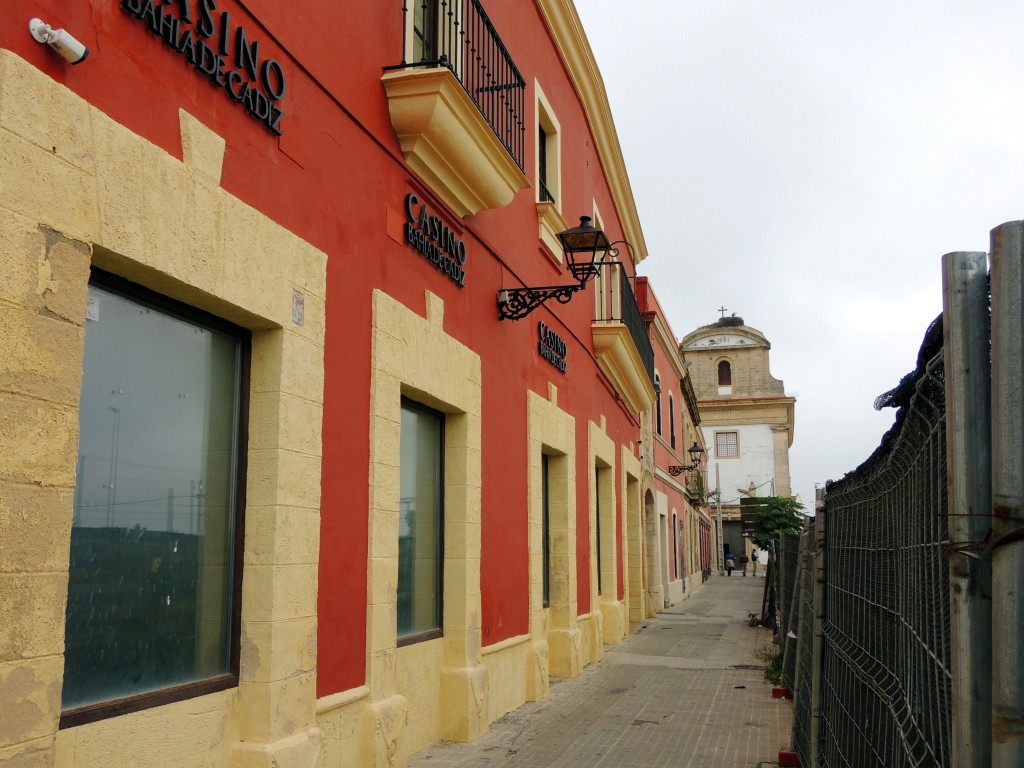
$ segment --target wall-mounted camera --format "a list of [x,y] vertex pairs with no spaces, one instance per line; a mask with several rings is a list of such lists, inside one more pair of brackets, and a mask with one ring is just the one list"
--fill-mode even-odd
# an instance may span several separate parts
[[55,29],[38,18],[32,18],[29,23],[29,30],[35,40],[41,43],[46,44],[72,64],[78,64],[85,60],[89,52],[87,48],[64,29]]

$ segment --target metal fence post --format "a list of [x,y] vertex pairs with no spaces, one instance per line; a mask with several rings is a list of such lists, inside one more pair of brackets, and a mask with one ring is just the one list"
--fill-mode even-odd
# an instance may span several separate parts
[[811,698],[810,702],[811,720],[809,728],[809,768],[818,765],[819,742],[821,731],[820,727],[824,646],[825,598],[825,586],[827,577],[826,564],[826,533],[827,517],[824,509],[820,509],[816,512],[814,529],[815,567],[813,586],[813,633],[811,651]]
[[995,768],[1018,768],[1024,764],[1024,675],[1021,670],[1024,611],[1024,494],[1024,414],[1022,348],[1024,344],[1024,275],[1021,268],[1024,249],[1024,221],[1014,221],[996,227],[991,234],[992,268],[992,461],[993,529],[995,538],[992,548],[993,651],[992,764]]
[[991,568],[979,545],[988,535],[991,504],[991,381],[989,355],[990,334],[987,254],[980,252],[954,252],[943,256],[943,294],[948,504],[950,512],[949,535],[952,700],[951,705],[952,750],[953,764],[965,768],[986,768],[991,765],[991,645],[992,641]]
[[802,627],[806,608],[803,594],[811,588],[807,582],[808,576],[805,566],[812,533],[805,530],[799,537],[796,558],[796,566],[788,603],[790,608],[785,627],[780,630],[783,652],[783,672],[782,685],[795,696],[800,686],[800,666],[798,662],[801,651],[801,646],[809,640],[802,631]]

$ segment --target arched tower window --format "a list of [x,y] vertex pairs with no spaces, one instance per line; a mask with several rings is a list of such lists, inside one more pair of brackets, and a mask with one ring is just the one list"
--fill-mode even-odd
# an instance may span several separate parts
[[719,386],[732,386],[732,381],[731,366],[729,362],[725,360],[721,360],[718,365],[718,380]]
[[718,394],[723,395],[727,395],[732,394],[732,374],[731,365],[728,360],[721,360],[718,364]]

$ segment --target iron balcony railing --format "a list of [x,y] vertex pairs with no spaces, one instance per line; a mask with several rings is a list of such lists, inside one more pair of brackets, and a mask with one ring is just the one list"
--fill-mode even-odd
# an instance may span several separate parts
[[540,202],[548,202],[555,203],[556,201],[553,195],[543,180],[538,180],[539,194],[539,198]]
[[525,128],[525,81],[478,0],[403,0],[403,52],[401,64],[387,69],[443,66],[451,70],[521,170],[524,168]]
[[615,264],[604,270],[598,270],[599,274],[595,280],[597,293],[596,322],[621,322],[627,329],[640,356],[649,379],[654,384],[654,351],[647,332],[647,326],[638,305],[636,297],[630,282],[630,278],[621,264]]

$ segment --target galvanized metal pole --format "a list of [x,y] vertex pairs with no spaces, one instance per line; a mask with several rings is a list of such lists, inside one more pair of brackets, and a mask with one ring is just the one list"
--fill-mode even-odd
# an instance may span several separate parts
[[812,627],[810,706],[811,715],[809,739],[808,762],[809,766],[817,766],[820,740],[820,734],[824,639],[826,567],[826,532],[827,518],[824,509],[818,509],[815,516],[814,533],[815,568],[813,587],[813,629]]
[[717,549],[717,560],[719,575],[724,575],[724,550],[723,533],[721,511],[721,495],[719,466],[716,461],[715,468],[716,485],[717,515],[717,524],[716,522],[718,544]]
[[[788,623],[787,633],[780,633],[782,641],[784,658],[782,684],[795,696],[799,696],[801,681],[801,666],[798,661],[802,654],[802,649],[811,639],[802,631],[807,607],[806,602],[803,598],[805,591],[810,591],[811,587],[808,581],[812,575],[806,567],[806,562],[812,547],[812,532],[805,529],[801,535],[798,549],[796,575],[792,591],[791,603],[794,607],[793,614]],[[786,672],[792,666],[792,679],[787,680]],[[796,720],[794,719],[794,737],[796,728]]]
[[995,539],[992,548],[993,652],[992,765],[996,768],[1018,768],[1024,764],[1024,642],[1024,470],[1024,397],[1021,392],[1024,381],[1024,275],[1021,268],[1024,251],[1024,221],[1015,221],[996,227],[991,234],[992,268],[992,460],[993,528]]
[[992,646],[991,565],[977,544],[986,538],[990,526],[991,492],[991,382],[989,354],[990,333],[987,254],[980,252],[947,253],[942,259],[948,506],[951,513],[949,520],[949,560],[951,639],[952,707],[952,765],[968,768],[988,768],[991,764]]

